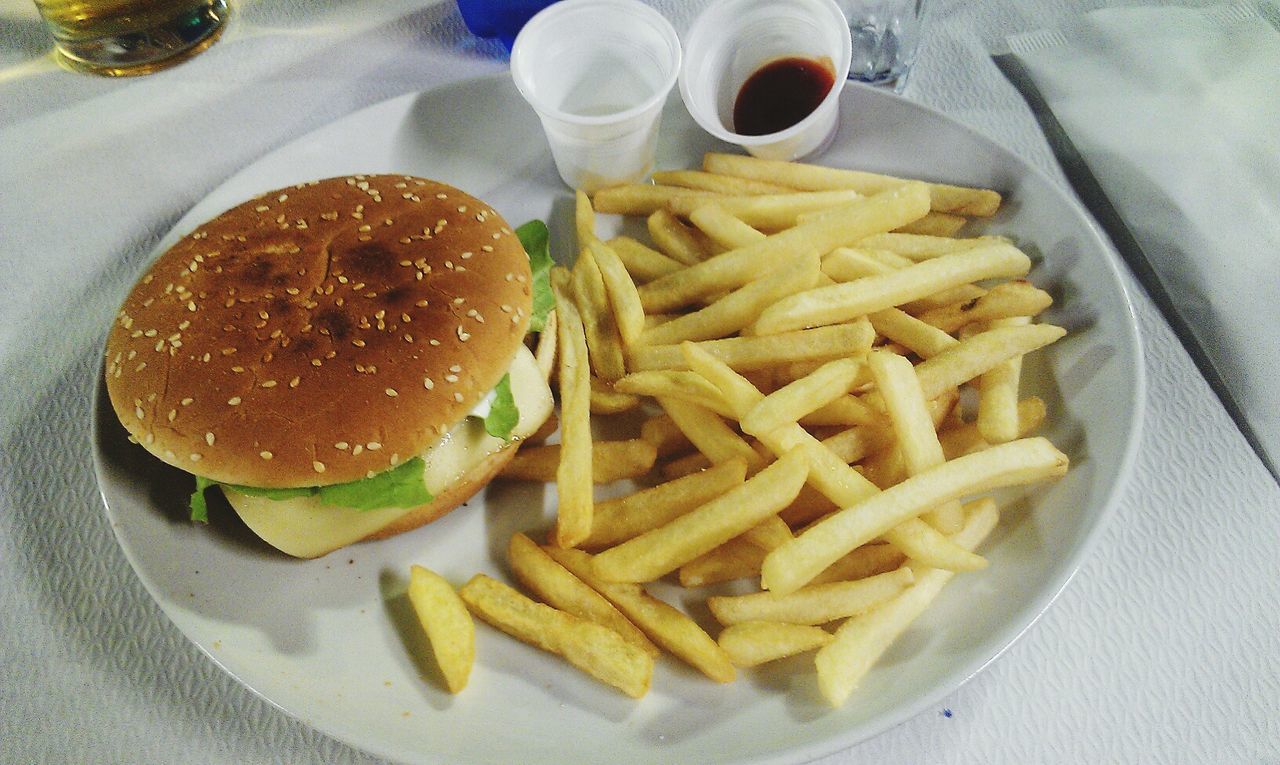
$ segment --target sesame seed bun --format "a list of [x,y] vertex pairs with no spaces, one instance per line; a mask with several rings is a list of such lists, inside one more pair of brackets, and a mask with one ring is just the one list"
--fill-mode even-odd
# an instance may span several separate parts
[[273,191],[239,205],[200,226],[159,257],[126,298],[109,333],[106,348],[106,382],[112,406],[130,434],[160,460],[218,482],[268,488],[326,485],[365,478],[425,452],[501,380],[526,332],[532,303],[528,257],[506,221],[481,200],[443,183],[408,176],[374,175],[327,179]]

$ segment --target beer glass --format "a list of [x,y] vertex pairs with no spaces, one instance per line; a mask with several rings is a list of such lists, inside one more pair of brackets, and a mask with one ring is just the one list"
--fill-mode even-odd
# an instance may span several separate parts
[[225,24],[229,12],[227,0],[34,0],[52,35],[60,58],[70,68],[110,76],[145,74],[177,63],[205,49],[217,39]]

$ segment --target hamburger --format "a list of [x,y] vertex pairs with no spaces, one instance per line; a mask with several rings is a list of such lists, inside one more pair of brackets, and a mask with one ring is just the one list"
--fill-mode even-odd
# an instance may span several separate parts
[[[481,489],[548,418],[554,406],[549,388],[525,342],[527,333],[540,330],[552,300],[546,284],[546,227],[537,221],[515,230],[485,202],[441,182],[408,176],[372,175],[325,179],[281,189],[250,199],[199,226],[158,257],[125,299],[108,334],[104,364],[109,402],[132,439],[161,461],[195,476],[192,519],[207,520],[206,490],[217,488],[248,527],[269,544],[294,557],[316,557],[360,540],[388,537],[438,519]],[[539,262],[532,267],[522,235]]]

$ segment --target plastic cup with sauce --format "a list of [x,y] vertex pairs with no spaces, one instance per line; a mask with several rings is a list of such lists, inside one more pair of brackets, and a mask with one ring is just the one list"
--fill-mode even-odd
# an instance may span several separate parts
[[851,63],[851,42],[845,17],[833,0],[721,0],[702,12],[686,35],[684,60],[679,79],[681,96],[694,120],[716,138],[744,147],[752,155],[768,159],[796,160],[824,149],[836,133],[839,112],[838,102]]
[[521,30],[512,47],[511,70],[516,87],[540,117],[559,174],[570,187],[590,192],[607,186],[643,180],[653,170],[660,116],[680,69],[681,45],[675,30],[661,14],[637,0],[561,0],[535,15]]

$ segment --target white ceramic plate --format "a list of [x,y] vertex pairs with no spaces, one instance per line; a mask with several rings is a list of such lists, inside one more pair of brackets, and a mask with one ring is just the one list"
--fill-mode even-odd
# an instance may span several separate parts
[[[425,563],[459,584],[480,570],[509,580],[502,563],[506,542],[513,531],[545,528],[554,496],[530,485],[493,484],[468,507],[412,534],[350,548],[311,562],[284,558],[255,539],[233,519],[217,513],[208,528],[185,520],[190,481],[129,445],[101,395],[98,401],[97,468],[110,522],[139,577],[173,621],[219,665],[267,700],[309,725],[370,752],[412,762],[797,762],[847,747],[929,708],[992,660],[1039,616],[1076,570],[1130,470],[1142,412],[1143,378],[1135,321],[1112,253],[1083,211],[1051,181],[999,146],[934,112],[880,91],[850,85],[843,101],[841,133],[819,162],[998,188],[1007,195],[1007,208],[982,230],[1010,234],[1039,261],[1032,277],[1058,300],[1047,320],[1067,326],[1072,333],[1028,365],[1027,388],[1048,401],[1051,423],[1044,433],[1073,459],[1069,476],[1023,500],[1016,494],[985,551],[992,565],[985,572],[958,577],[937,602],[888,653],[842,709],[829,709],[819,698],[808,658],[741,674],[736,683],[718,686],[671,658],[661,661],[649,696],[633,701],[553,658],[483,626],[478,629],[478,663],[466,692],[454,698],[439,689],[403,594],[409,564]],[[559,181],[537,123],[506,77],[494,77],[400,97],[351,115],[266,156],[228,181],[181,219],[161,248],[202,221],[257,193],[298,181],[357,172],[398,172],[438,178],[483,197],[514,224],[536,217],[549,220],[558,257],[571,257],[572,197]],[[693,167],[706,149],[725,149],[700,132],[675,98],[665,113],[659,163],[664,168]],[[699,597],[667,590],[714,631]]]

